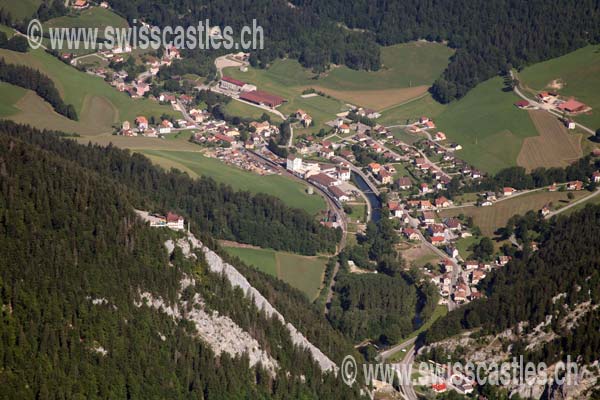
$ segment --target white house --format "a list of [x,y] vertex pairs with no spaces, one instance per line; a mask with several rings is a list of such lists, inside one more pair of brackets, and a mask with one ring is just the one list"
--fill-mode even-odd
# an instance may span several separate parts
[[295,172],[297,172],[302,169],[302,158],[297,156],[293,154],[290,154],[287,158],[286,164],[286,168],[290,171]]

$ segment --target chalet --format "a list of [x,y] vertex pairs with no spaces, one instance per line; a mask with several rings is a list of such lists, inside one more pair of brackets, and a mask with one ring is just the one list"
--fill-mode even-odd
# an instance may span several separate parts
[[435,129],[436,126],[433,121],[430,120],[428,121],[424,124],[426,129]]
[[553,184],[549,186],[548,191],[551,192],[555,192],[559,189],[558,188],[556,183],[553,183]]
[[448,286],[452,284],[452,281],[451,276],[449,273],[445,273],[440,279],[440,283],[445,286]]
[[414,161],[415,166],[419,168],[423,165],[426,164],[425,158],[419,157],[417,158],[415,158]]
[[434,140],[438,141],[442,141],[446,140],[447,137],[446,137],[445,133],[439,131],[435,134],[434,139]]
[[445,228],[443,225],[439,224],[433,224],[428,227],[428,231],[431,237],[442,237],[442,239],[445,235]]
[[443,269],[444,272],[449,273],[447,272],[452,272],[454,269],[454,264],[450,259],[446,258],[445,258],[440,261],[440,265]]
[[85,9],[89,7],[89,4],[87,0],[75,0],[72,5],[72,8],[77,10],[81,10]]
[[508,196],[512,196],[517,190],[511,187],[504,187],[503,190],[503,194],[505,197]]
[[164,119],[166,120],[162,120],[160,125],[159,128],[159,133],[164,134],[172,133],[171,132],[172,127],[173,129],[173,123],[168,120]]
[[436,207],[441,208],[446,208],[451,206],[452,202],[445,197],[443,196],[439,196],[441,197],[436,198],[434,202]]
[[308,127],[311,125],[312,121],[312,117],[304,111],[300,109],[298,109],[295,113],[295,117],[301,122],[304,127]]
[[437,246],[445,244],[445,237],[443,236],[432,236],[431,238],[430,236],[430,241],[433,245]]
[[540,214],[544,217],[551,213],[550,206],[546,205],[545,206],[544,205],[540,211]]
[[354,153],[350,150],[342,150],[340,153],[341,156],[347,160],[351,162],[353,162],[355,159]]
[[346,134],[350,133],[350,128],[348,124],[343,123],[338,127],[338,131],[343,134]]
[[269,137],[271,133],[272,128],[269,122],[267,121],[260,122],[254,121],[252,121],[249,125],[250,127],[255,129],[255,132],[262,136]]
[[147,118],[143,116],[137,116],[135,120],[138,130],[143,131],[147,129],[149,127]]
[[396,184],[400,190],[406,190],[410,189],[412,185],[412,180],[411,182],[410,178],[403,176],[396,180]]
[[420,188],[420,190],[422,194],[426,194],[431,192],[431,190],[428,185],[427,183],[421,183]]
[[594,171],[592,175],[592,181],[595,183],[600,183],[600,171]]
[[404,236],[409,240],[415,240],[415,241],[420,239],[420,236],[417,230],[412,228],[404,228],[403,231]]
[[447,246],[445,250],[448,255],[453,258],[457,258],[459,255],[458,249],[454,246],[450,245],[448,246]]
[[426,210],[432,210],[435,208],[429,200],[420,200],[419,203],[419,208],[421,211]]
[[571,191],[579,191],[583,190],[583,182],[578,180],[576,181],[568,182],[566,186],[566,190]]
[[465,289],[463,288],[459,288],[454,294],[454,301],[460,303],[462,303],[466,301],[467,299],[467,293]]

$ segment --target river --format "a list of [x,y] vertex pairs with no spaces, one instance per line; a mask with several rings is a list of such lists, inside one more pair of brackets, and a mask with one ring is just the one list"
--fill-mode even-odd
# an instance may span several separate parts
[[374,194],[370,189],[368,185],[361,176],[353,172],[352,175],[352,181],[364,195],[370,203],[372,212],[370,217],[374,222],[378,222],[381,218],[381,209],[382,205],[379,197]]

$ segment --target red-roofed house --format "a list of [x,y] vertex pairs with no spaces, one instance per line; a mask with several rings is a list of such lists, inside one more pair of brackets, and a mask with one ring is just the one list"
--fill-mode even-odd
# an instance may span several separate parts
[[571,191],[579,191],[583,189],[583,182],[578,180],[576,181],[568,182],[566,186],[566,190]]
[[503,190],[503,195],[506,196],[510,196],[514,194],[517,190],[511,187],[504,187]]
[[563,111],[565,111],[571,113],[576,113],[584,111],[587,107],[585,104],[580,102],[573,99],[571,99],[559,105],[558,108]]
[[168,227],[175,230],[183,230],[184,228],[184,218],[174,213],[170,212],[168,212],[166,219]]

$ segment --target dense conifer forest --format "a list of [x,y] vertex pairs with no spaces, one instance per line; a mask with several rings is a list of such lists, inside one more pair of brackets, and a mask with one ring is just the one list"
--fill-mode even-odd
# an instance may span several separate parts
[[157,209],[152,211],[172,211],[182,213],[191,220],[193,229],[210,234],[217,239],[227,239],[264,247],[313,255],[319,252],[333,252],[341,236],[341,230],[324,228],[313,217],[302,210],[290,208],[273,196],[234,191],[231,187],[218,183],[207,177],[192,179],[186,174],[176,171],[166,172],[153,164],[144,156],[111,146],[105,147],[94,145],[82,146],[71,140],[58,140],[59,133],[27,129],[10,122],[0,122],[0,130],[53,152],[86,168],[111,178],[130,189],[138,207],[154,205]]
[[[0,399],[116,398],[231,399],[237,398],[276,399],[298,398],[317,399],[356,398],[357,394],[329,374],[323,374],[307,353],[294,347],[285,329],[279,321],[267,318],[238,290],[232,289],[227,280],[208,271],[200,253],[198,263],[186,258],[177,250],[169,257],[162,242],[176,234],[167,230],[150,228],[137,218],[134,211],[143,196],[135,191],[137,186],[122,184],[103,168],[91,169],[82,164],[94,165],[94,153],[102,154],[101,148],[81,146],[49,133],[11,124],[0,128],[0,288],[1,311],[0,316]],[[217,358],[209,347],[195,338],[193,326],[173,319],[148,307],[133,305],[139,291],[148,291],[172,304],[176,299],[180,281],[184,273],[196,277],[196,285],[188,290],[201,294],[207,308],[229,316],[240,326],[253,334],[281,366],[274,378],[259,366],[249,369],[247,356],[232,358],[224,354]],[[333,341],[337,351],[351,350],[351,345],[310,311],[300,331],[311,331],[310,336]],[[276,306],[288,303],[299,309],[310,307],[304,297],[284,284],[277,288]],[[255,271],[251,281],[273,288],[275,283]],[[35,138],[47,148],[21,140]]]

